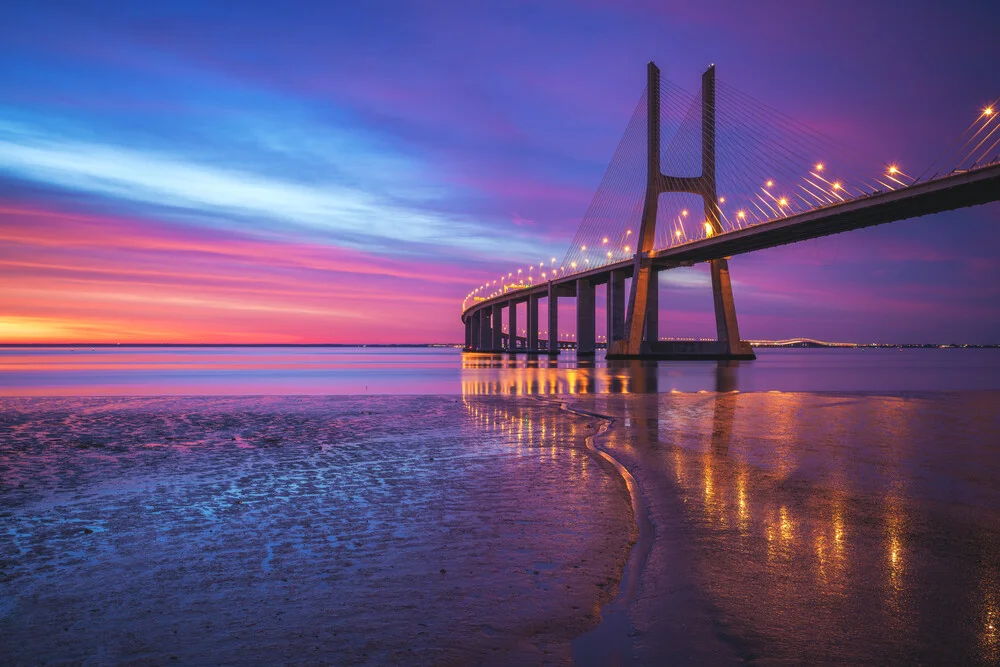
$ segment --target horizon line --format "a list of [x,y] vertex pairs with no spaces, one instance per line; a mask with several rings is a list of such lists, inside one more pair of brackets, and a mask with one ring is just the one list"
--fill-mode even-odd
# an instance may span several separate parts
[[[28,343],[0,342],[0,348],[35,347],[33,348],[56,347],[64,348],[69,347],[197,347],[344,347],[397,348],[464,347],[463,343],[458,342],[444,343],[269,343],[265,342],[245,343],[202,342],[195,343],[165,342],[130,342],[120,343],[98,342]],[[752,345],[759,346],[790,347],[800,346],[805,347],[922,347],[931,346],[1000,347],[1000,343],[916,342],[903,343],[873,342],[828,342],[793,338],[773,340],[747,340]]]

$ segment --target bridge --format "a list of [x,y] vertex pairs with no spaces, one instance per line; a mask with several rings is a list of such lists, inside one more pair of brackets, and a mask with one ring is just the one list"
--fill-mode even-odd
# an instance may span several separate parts
[[[651,61],[647,67],[647,86],[564,260],[522,267],[470,291],[463,304],[466,351],[557,355],[561,349],[576,349],[579,357],[593,356],[599,347],[607,348],[607,359],[755,359],[752,346],[740,337],[728,263],[730,256],[939,212],[1000,200],[1000,114],[988,105],[944,154],[918,177],[910,176],[898,165],[861,160],[825,137],[728,86],[717,86],[714,64],[703,74],[701,92],[693,96],[667,81],[662,87],[659,69]],[[659,302],[657,277],[660,272],[706,262],[710,268],[716,320],[716,340],[660,340],[658,329]],[[576,341],[559,341],[558,302],[568,298],[576,298]],[[596,289],[605,286],[607,339],[601,341],[596,335]],[[539,302],[547,300],[547,329],[540,332]],[[524,335],[518,335],[518,306],[523,303],[526,316]]]

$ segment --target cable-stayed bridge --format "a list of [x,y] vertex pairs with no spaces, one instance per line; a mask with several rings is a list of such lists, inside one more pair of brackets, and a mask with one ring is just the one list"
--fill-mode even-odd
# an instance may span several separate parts
[[[597,287],[606,286],[607,358],[753,359],[753,348],[740,338],[728,264],[731,256],[846,231],[1000,200],[1000,114],[995,103],[984,108],[959,138],[923,174],[911,175],[899,166],[853,155],[844,147],[733,88],[716,83],[714,64],[703,74],[701,91],[693,96],[670,82],[661,82],[658,67],[649,62],[646,87],[566,255],[513,270],[469,292],[462,306],[466,351],[558,354],[558,300],[576,298],[576,348],[579,356],[594,355],[597,348],[595,297]],[[657,273],[702,262],[710,264],[717,330],[717,340],[659,341]],[[547,299],[549,341],[540,337],[539,302]],[[526,303],[524,335],[518,335],[518,305]]]

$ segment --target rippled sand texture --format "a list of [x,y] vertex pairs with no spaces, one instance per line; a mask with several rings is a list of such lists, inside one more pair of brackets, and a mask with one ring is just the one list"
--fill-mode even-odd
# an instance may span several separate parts
[[76,661],[113,662],[272,664],[295,661],[353,664],[571,661],[568,640],[596,623],[599,606],[612,597],[632,534],[631,508],[622,480],[585,453],[582,440],[597,424],[536,402],[427,396],[361,398],[3,399],[0,403],[0,648],[4,664]]
[[753,660],[763,664],[847,663],[1000,664],[1000,393],[971,392],[896,396],[822,395],[787,393],[723,393],[577,397],[576,405],[617,417],[602,445],[633,472],[645,497],[656,534],[629,616],[637,635],[635,649],[639,664],[663,664],[693,657],[699,661]]

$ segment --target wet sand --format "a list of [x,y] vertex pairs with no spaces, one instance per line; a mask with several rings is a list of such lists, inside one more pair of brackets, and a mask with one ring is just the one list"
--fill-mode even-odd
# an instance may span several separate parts
[[[757,664],[997,664],[1000,660],[1000,430],[1000,392],[959,392],[889,395],[724,392],[720,393],[578,396],[568,402],[577,409],[611,416],[615,421],[597,444],[625,465],[637,482],[650,523],[648,551],[629,562],[638,583],[634,594],[615,600],[624,617],[605,623],[590,634],[620,646],[626,636],[622,664],[651,664],[751,662]],[[578,652],[582,664],[602,664]]]
[[585,440],[601,423],[532,399],[417,397],[84,398],[2,399],[0,418],[0,650],[5,664],[80,663],[274,664],[292,662],[343,664],[572,663],[570,640],[598,624],[600,607],[617,594],[617,583],[635,532],[627,489],[611,465],[586,451]]
[[[1000,393],[979,391],[884,395],[720,391],[637,395],[271,398],[3,399],[0,417],[5,447],[0,464],[0,647],[13,664],[48,662],[288,662],[351,664],[724,664],[909,663],[998,664],[1000,648]],[[634,517],[626,479],[632,479],[639,503]]]

